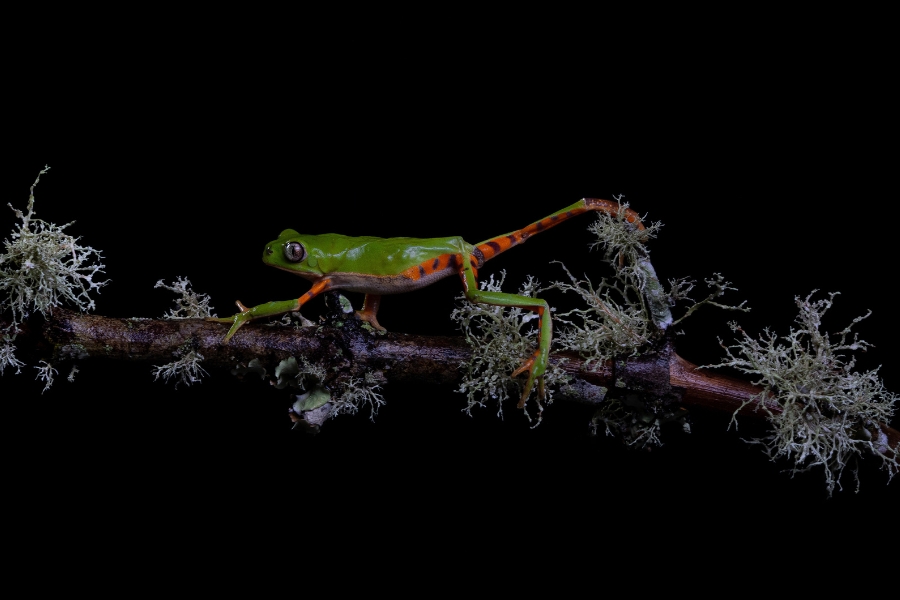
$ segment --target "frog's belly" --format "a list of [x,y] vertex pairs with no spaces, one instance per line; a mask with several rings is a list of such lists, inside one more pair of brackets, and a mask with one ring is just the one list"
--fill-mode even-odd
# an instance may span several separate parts
[[397,275],[379,276],[357,273],[340,273],[331,275],[332,289],[341,289],[354,292],[383,295],[403,293],[423,288],[435,282],[457,273],[457,268],[448,266],[442,269],[430,270],[421,265],[407,270]]

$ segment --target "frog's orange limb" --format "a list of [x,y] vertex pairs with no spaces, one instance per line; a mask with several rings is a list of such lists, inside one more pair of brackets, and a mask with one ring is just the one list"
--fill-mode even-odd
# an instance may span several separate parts
[[546,302],[536,298],[527,298],[510,294],[478,292],[475,282],[477,275],[475,268],[481,266],[486,261],[519,244],[523,243],[532,236],[588,211],[599,211],[618,216],[623,213],[624,219],[640,230],[645,229],[637,212],[627,208],[622,209],[619,203],[601,199],[585,198],[572,205],[516,231],[487,240],[475,246],[474,252],[462,266],[460,273],[467,296],[471,301],[506,306],[517,306],[537,313],[539,317],[539,326],[538,349],[511,375],[514,377],[527,371],[528,377],[518,407],[523,408],[536,380],[538,384],[538,393],[540,398],[544,398],[544,374],[546,370],[552,335],[552,326]]
[[293,310],[298,310],[308,301],[325,291],[331,288],[332,284],[331,280],[327,278],[324,278],[319,280],[311,287],[309,291],[302,296],[297,301],[297,307]]
[[578,202],[555,213],[514,232],[493,238],[476,245],[477,250],[482,253],[485,261],[489,260],[511,248],[526,241],[532,236],[555,226],[571,218],[589,211],[600,211],[616,216],[622,211],[626,220],[642,231],[645,227],[641,222],[638,213],[629,208],[622,210],[618,203],[607,200],[588,198],[584,198]]

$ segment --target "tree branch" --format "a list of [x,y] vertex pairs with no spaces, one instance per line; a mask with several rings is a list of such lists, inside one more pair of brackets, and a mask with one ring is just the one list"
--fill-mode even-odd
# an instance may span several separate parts
[[[397,333],[374,333],[362,329],[356,319],[344,320],[340,326],[305,327],[301,328],[255,325],[246,326],[227,345],[221,342],[227,327],[200,319],[165,320],[104,317],[55,308],[46,320],[34,315],[22,328],[16,338],[17,352],[32,362],[43,359],[53,363],[87,360],[98,357],[115,360],[166,363],[188,347],[203,356],[203,367],[232,369],[256,359],[270,372],[285,358],[302,356],[334,373],[361,378],[367,373],[380,372],[386,382],[426,382],[438,385],[457,385],[461,379],[461,370],[452,367],[468,361],[471,350],[461,337],[420,336]],[[697,406],[729,414],[739,409],[742,415],[761,419],[764,415],[751,400],[763,391],[749,382],[697,367],[675,353],[670,340],[656,353],[588,365],[573,353],[555,353],[550,360],[560,362],[573,381],[556,395],[558,399],[600,405],[607,389],[637,390],[668,398],[687,407]],[[878,424],[893,449],[900,447],[900,433],[886,424]],[[779,410],[775,402],[766,404],[771,411]]]

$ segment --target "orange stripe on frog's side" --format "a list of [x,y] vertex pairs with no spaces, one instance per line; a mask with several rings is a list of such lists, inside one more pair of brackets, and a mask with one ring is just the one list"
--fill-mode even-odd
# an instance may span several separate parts
[[[597,211],[606,212],[613,215],[618,215],[620,209],[618,203],[606,200],[586,198],[581,201],[581,206],[575,206],[565,211],[549,216],[512,233],[494,238],[480,244],[476,248],[484,254],[484,260],[488,260],[517,245],[523,243],[533,235],[555,226],[571,218],[589,211]],[[638,229],[644,229],[638,214],[630,209],[625,209],[625,218],[628,222],[636,225]]]
[[456,270],[457,261],[457,255],[453,254],[443,254],[428,260],[407,269],[400,273],[400,276],[415,281],[422,279],[422,278],[439,274],[449,269]]

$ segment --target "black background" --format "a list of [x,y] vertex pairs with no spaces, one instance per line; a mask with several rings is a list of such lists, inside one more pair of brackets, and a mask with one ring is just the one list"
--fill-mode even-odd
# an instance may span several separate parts
[[[738,78],[700,89],[690,80],[662,80],[639,93],[582,79],[531,80],[528,71],[449,79],[413,72],[372,78],[302,73],[291,79],[201,70],[158,87],[139,79],[118,81],[75,102],[72,88],[56,104],[21,119],[22,136],[6,140],[1,199],[23,209],[31,182],[45,163],[52,167],[36,189],[38,217],[58,223],[77,221],[68,231],[104,252],[110,284],[99,295],[97,313],[113,316],[161,317],[173,299],[154,282],[187,275],[196,291],[210,294],[219,316],[232,314],[236,298],[248,305],[298,296],[309,284],[261,265],[262,246],[287,227],[310,233],[423,237],[461,235],[472,243],[521,227],[585,196],[622,199],[665,226],[650,248],[660,278],[705,277],[719,271],[739,289],[730,301],[747,300],[754,312],[739,315],[706,308],[686,323],[678,352],[698,365],[722,358],[717,338],[732,339],[726,323],[735,318],[756,335],[766,326],[785,334],[795,317],[794,296],[841,291],[824,327],[835,331],[870,308],[874,314],[856,328],[875,348],[859,357],[859,369],[878,367],[889,390],[898,391],[894,278],[895,163],[868,142],[897,129],[878,84],[866,83],[863,101],[853,83],[789,78],[747,88]],[[191,389],[153,380],[149,365],[87,362],[73,384],[63,373],[44,395],[31,366],[0,378],[14,452],[10,471],[16,482],[65,494],[109,489],[108,503],[152,499],[160,508],[192,505],[215,489],[213,504],[249,498],[292,509],[276,516],[291,528],[326,514],[370,518],[399,507],[408,518],[466,524],[492,521],[596,533],[612,522],[672,534],[705,522],[739,527],[750,518],[775,519],[893,505],[898,491],[869,459],[861,468],[862,488],[858,495],[848,471],[843,490],[828,500],[820,471],[791,477],[728,427],[729,415],[695,412],[690,436],[671,431],[664,447],[649,453],[629,451],[612,438],[589,436],[590,410],[560,403],[550,407],[536,430],[511,406],[500,421],[491,408],[464,415],[464,396],[439,387],[390,385],[384,391],[387,404],[372,424],[364,414],[330,421],[315,438],[290,429],[285,393],[217,371]],[[606,273],[588,250],[587,216],[542,235],[490,263],[481,276],[506,269],[511,288],[532,273],[547,283],[561,276],[552,259],[598,278]],[[454,334],[449,314],[461,289],[450,278],[420,292],[385,298],[379,319],[392,332]],[[8,233],[15,220],[7,208],[0,225]],[[303,312],[314,318],[322,305],[318,299]]]

